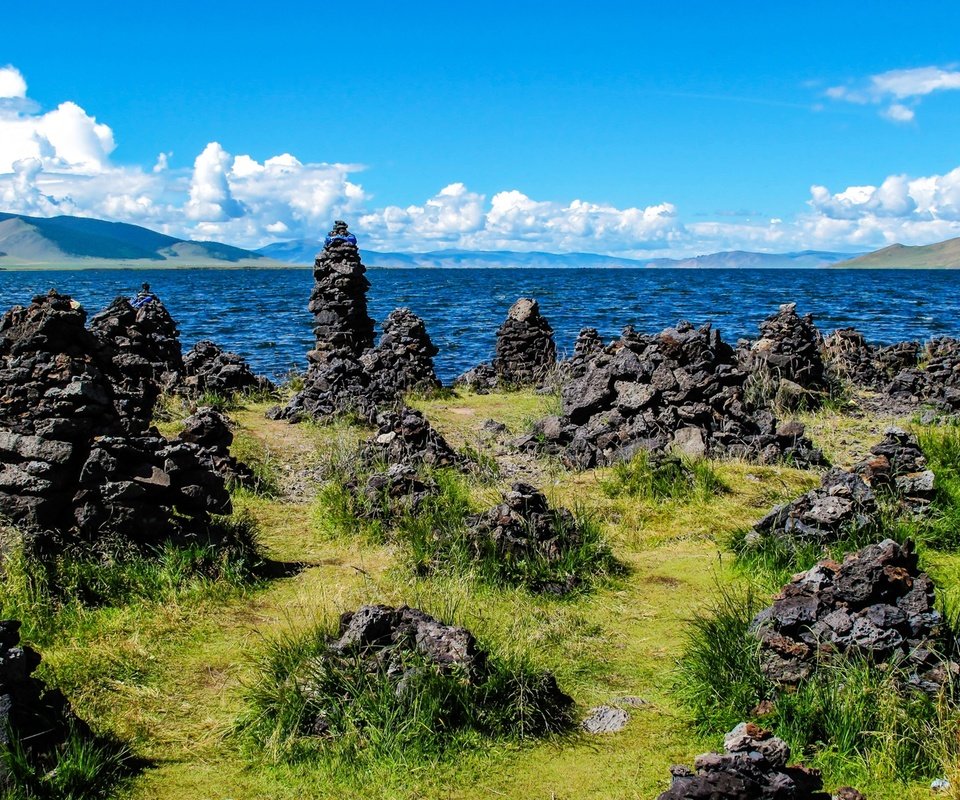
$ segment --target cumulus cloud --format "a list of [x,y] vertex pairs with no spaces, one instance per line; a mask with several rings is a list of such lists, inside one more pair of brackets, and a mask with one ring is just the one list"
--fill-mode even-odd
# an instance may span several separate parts
[[929,66],[919,68],[892,70],[870,76],[864,81],[832,87],[826,90],[826,96],[834,100],[860,104],[872,104],[881,105],[880,115],[893,122],[906,123],[914,121],[916,115],[915,108],[923,97],[936,92],[960,89],[960,70]]
[[19,70],[10,65],[0,68],[0,99],[16,99],[25,98],[27,87],[26,82]]

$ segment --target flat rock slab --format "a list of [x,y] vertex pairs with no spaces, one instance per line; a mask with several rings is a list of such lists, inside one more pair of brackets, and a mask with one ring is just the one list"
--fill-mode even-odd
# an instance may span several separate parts
[[603,734],[620,732],[625,726],[629,719],[629,715],[625,709],[608,706],[599,706],[590,710],[587,716],[581,723],[583,729],[589,734]]

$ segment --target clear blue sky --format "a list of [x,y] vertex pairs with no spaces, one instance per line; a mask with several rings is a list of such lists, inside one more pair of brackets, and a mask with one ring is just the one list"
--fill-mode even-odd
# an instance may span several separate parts
[[[960,60],[960,3],[831,2],[781,3],[595,3],[291,3],[235,2],[223,4],[170,1],[159,4],[100,2],[5,3],[0,30],[0,65],[11,64],[26,78],[29,97],[46,111],[69,99],[114,131],[113,164],[151,167],[160,152],[171,152],[171,169],[192,169],[197,155],[214,140],[229,154],[248,154],[258,161],[289,152],[302,162],[357,163],[366,169],[350,174],[367,195],[363,208],[419,205],[454,181],[487,198],[514,189],[533,199],[565,205],[576,198],[621,209],[671,203],[684,223],[738,220],[731,212],[748,211],[753,222],[804,214],[813,184],[835,192],[902,174],[915,178],[945,174],[960,165],[960,91],[942,90],[906,98],[913,119],[893,122],[882,115],[896,97],[856,101],[855,90],[875,74],[931,67],[950,72]],[[848,87],[853,101],[824,94],[832,87]]]

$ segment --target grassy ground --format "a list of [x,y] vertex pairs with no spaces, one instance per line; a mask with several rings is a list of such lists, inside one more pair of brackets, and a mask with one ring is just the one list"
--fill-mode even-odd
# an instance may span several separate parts
[[[272,477],[276,490],[265,494],[237,493],[234,504],[258,521],[270,557],[283,565],[282,575],[249,587],[202,586],[173,593],[157,601],[79,612],[42,636],[43,677],[63,687],[82,715],[128,742],[150,764],[122,793],[143,800],[282,798],[652,798],[668,784],[668,766],[687,762],[719,741],[700,739],[671,691],[676,659],[683,646],[687,620],[714,597],[720,585],[743,579],[720,544],[732,532],[760,518],[772,504],[795,496],[819,481],[813,472],[726,462],[712,465],[728,491],[689,502],[649,500],[601,491],[610,471],[571,474],[548,462],[525,462],[503,452],[502,486],[517,476],[535,475],[551,501],[596,513],[617,556],[629,569],[589,594],[562,601],[517,590],[499,590],[464,578],[411,576],[393,545],[327,534],[316,490],[337,454],[350,450],[367,432],[352,426],[289,425],[264,419],[265,404],[246,404],[229,412],[238,425],[236,450]],[[382,763],[356,774],[308,764],[272,765],[243,752],[231,728],[243,709],[243,688],[255,679],[255,658],[269,640],[369,602],[406,603],[464,625],[503,651],[524,649],[540,667],[552,669],[583,715],[590,706],[632,696],[644,699],[622,733],[599,737],[576,733],[531,744],[498,744],[443,763]],[[470,395],[416,403],[455,446],[492,447],[480,430],[491,417],[520,433],[535,419],[555,410],[554,398],[521,392],[480,396]],[[851,463],[878,439],[888,421],[823,413],[805,418],[810,433],[836,463]],[[920,786],[867,786],[871,800],[928,797],[929,789]],[[960,560],[938,553],[929,559],[937,575],[956,586]],[[473,488],[479,503],[496,495],[494,489],[477,481]]]

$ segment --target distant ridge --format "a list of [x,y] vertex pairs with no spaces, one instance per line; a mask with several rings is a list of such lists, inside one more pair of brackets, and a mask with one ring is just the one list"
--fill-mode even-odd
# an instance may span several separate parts
[[42,218],[0,212],[0,267],[108,266],[167,267],[206,266],[278,266],[277,262],[259,253],[214,242],[202,242],[183,240],[134,225],[73,216]]
[[929,245],[911,246],[896,244],[833,265],[839,267],[864,268],[920,268],[943,269],[960,268],[960,237]]
[[[807,268],[828,266],[840,260],[849,259],[851,254],[811,250],[792,253],[778,254],[731,251],[681,259],[662,258],[652,259],[634,259],[586,253],[555,254],[535,251],[470,251],[451,249],[418,253],[383,252],[363,250],[362,254],[366,265],[380,267],[460,268],[516,267],[531,268],[711,268]],[[268,245],[256,251],[276,260],[305,265],[312,264],[316,254],[323,246],[320,240],[296,240]]]

